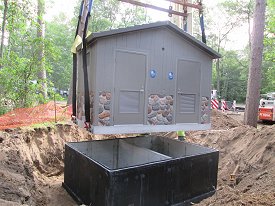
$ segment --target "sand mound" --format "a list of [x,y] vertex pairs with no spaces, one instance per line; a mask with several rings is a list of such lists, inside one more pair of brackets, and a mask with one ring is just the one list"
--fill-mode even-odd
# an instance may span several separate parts
[[73,201],[71,199],[61,187],[62,175],[64,166],[63,162],[64,156],[63,152],[64,148],[64,143],[68,141],[77,141],[90,139],[93,137],[85,131],[80,129],[73,125],[61,125],[61,124],[54,127],[49,127],[33,129],[19,129],[11,130],[10,133],[2,132],[0,134],[1,141],[0,146],[0,195],[0,205],[3,204],[15,203],[31,205],[72,205]]
[[[91,139],[100,139],[122,137],[122,135],[95,136],[90,134],[74,125],[66,124],[58,124],[57,126],[31,129],[12,129],[5,132],[0,132],[0,205],[45,205],[50,206],[61,205],[68,206],[77,205],[61,186],[63,180],[64,156],[64,143],[68,141],[81,141]],[[201,202],[197,205],[214,205],[218,206],[223,205],[275,205],[275,125],[271,126],[262,126],[258,129],[243,125],[229,116],[217,111],[212,111],[212,124],[213,130],[192,132],[187,133],[187,141],[194,142],[219,149],[220,153],[217,194]],[[238,164],[239,168],[237,172],[235,185],[232,185],[229,177]],[[169,133],[169,137],[174,135]]]
[[238,127],[241,123],[238,121],[234,119],[226,113],[222,113],[221,111],[217,110],[212,110],[211,113],[211,129],[217,130],[218,129],[230,129],[236,127]]
[[[216,130],[192,133],[188,138],[189,141],[195,142],[216,148],[220,150],[219,171],[217,194],[210,198],[204,201],[199,205],[275,205],[275,125],[271,126],[265,126],[259,130],[248,126],[241,126],[228,130]],[[237,171],[236,184],[232,188],[232,183],[230,180],[230,174],[232,174],[238,164],[239,168]]]
[[73,124],[57,124],[56,126],[39,128],[28,128],[6,129],[6,132],[0,132],[0,205],[19,205],[23,204],[30,205],[37,205],[41,206],[46,205],[58,206],[65,205],[63,206],[77,205],[62,187],[64,167],[64,146],[65,142],[71,142],[100,139],[107,139],[119,137],[123,137],[126,135],[93,135],[85,130],[80,128]]

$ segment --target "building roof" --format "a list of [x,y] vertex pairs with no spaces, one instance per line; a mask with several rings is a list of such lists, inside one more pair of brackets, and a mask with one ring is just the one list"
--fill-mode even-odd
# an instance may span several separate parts
[[178,34],[184,39],[188,41],[211,56],[213,59],[220,58],[221,58],[221,55],[217,52],[202,42],[198,40],[191,35],[181,29],[175,25],[168,21],[163,21],[159,22],[151,23],[148,24],[138,25],[130,27],[117,29],[106,31],[94,33],[88,36],[87,41],[87,43],[92,43],[96,40],[100,38],[110,36],[117,35],[125,33],[143,30],[165,27]]

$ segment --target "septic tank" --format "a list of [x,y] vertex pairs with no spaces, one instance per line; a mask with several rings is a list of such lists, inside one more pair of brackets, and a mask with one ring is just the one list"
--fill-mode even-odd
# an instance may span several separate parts
[[65,157],[64,180],[63,185],[66,189],[78,203],[95,206],[151,206],[174,205],[187,205],[191,202],[195,202],[212,195],[215,191],[217,184],[218,158],[218,151],[214,149],[205,147],[198,145],[164,137],[154,136],[146,136],[117,139],[66,143],[65,148]]

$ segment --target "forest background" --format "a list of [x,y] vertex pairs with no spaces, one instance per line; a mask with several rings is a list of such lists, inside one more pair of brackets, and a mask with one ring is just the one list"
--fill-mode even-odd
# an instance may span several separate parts
[[[54,4],[54,0],[0,0],[1,39],[0,58],[0,115],[14,108],[27,107],[40,103],[48,101],[54,97],[63,98],[56,95],[56,91],[63,90],[67,91],[70,86],[72,75],[72,56],[71,49],[74,39],[78,16],[80,0],[75,0],[75,8],[73,13],[69,15],[61,9],[46,20],[45,16]],[[254,0],[220,0],[218,4],[210,5],[204,0],[204,7],[205,25],[207,40],[207,45],[211,47],[222,54],[223,58],[215,61],[213,67],[212,88],[218,90],[220,97],[230,101],[235,100],[241,103],[245,101],[251,44],[251,28],[253,20]],[[89,22],[89,31],[95,32],[147,23],[155,21],[147,10],[139,7],[129,6],[114,0],[94,0],[91,18]],[[264,52],[262,68],[261,94],[275,91],[275,0],[267,0],[266,18],[265,23]],[[199,20],[198,13],[194,12],[194,36],[200,40]],[[241,45],[232,40],[232,35],[242,40]]]

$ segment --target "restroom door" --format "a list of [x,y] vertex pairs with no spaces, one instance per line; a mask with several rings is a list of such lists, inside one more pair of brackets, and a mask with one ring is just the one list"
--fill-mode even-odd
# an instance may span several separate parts
[[176,123],[199,123],[200,111],[200,93],[201,71],[201,64],[198,62],[183,60],[179,60],[177,67],[177,93],[176,116]]
[[144,120],[144,101],[145,97],[144,91],[145,85],[146,63],[146,56],[143,54],[131,52],[123,51],[117,51],[115,61],[115,99],[114,122],[115,125],[126,124],[143,124]]

